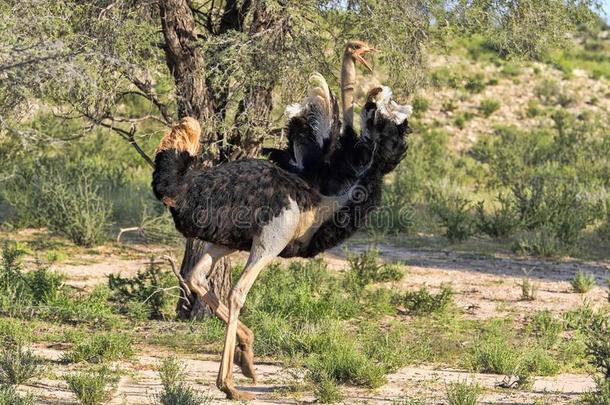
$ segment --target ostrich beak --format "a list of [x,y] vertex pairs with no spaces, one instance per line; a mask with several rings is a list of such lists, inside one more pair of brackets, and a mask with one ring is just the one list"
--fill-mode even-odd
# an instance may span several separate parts
[[372,68],[366,59],[364,59],[363,55],[370,53],[378,52],[378,50],[374,48],[370,47],[360,49],[356,50],[353,54],[356,61],[361,62],[359,63],[363,64],[372,74],[373,70]]

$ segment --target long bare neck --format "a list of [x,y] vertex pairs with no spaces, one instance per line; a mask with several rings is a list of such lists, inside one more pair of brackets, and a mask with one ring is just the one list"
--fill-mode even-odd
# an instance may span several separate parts
[[343,117],[343,128],[349,126],[353,126],[354,102],[354,88],[356,81],[356,70],[355,63],[350,53],[346,50],[344,54],[342,65],[341,78],[342,107]]

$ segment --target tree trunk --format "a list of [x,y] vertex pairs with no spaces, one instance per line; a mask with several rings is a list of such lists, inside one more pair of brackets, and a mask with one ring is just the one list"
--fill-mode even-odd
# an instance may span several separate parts
[[[218,297],[220,301],[226,303],[228,297],[231,284],[231,263],[228,257],[220,260],[210,274],[206,275],[211,289]],[[208,306],[195,296],[186,297],[182,291],[181,297],[176,308],[176,312],[179,319],[201,319],[208,316],[215,316]],[[204,242],[194,239],[187,239],[186,243],[184,256],[179,273],[184,277],[202,256]]]
[[[206,121],[211,122],[214,118],[214,104],[210,95],[210,91],[205,82],[205,65],[202,51],[197,45],[196,21],[187,0],[160,0],[159,5],[162,31],[164,36],[164,48],[167,65],[175,81],[179,117],[189,116],[194,117],[202,123],[202,128],[206,127]],[[222,302],[226,302],[230,289],[231,267],[229,259],[222,259],[212,271],[213,275],[209,278],[210,288],[219,298]],[[212,315],[212,310],[195,295],[189,298],[187,305],[183,299],[179,300],[176,310],[179,318],[184,319],[198,319]],[[189,238],[186,243],[184,256],[181,266],[180,273],[184,279],[190,270],[198,261],[202,255],[203,242]],[[211,143],[216,141],[215,136],[209,133],[203,137],[203,142]],[[214,156],[205,156],[206,160],[211,161]],[[203,148],[205,152],[211,148]]]

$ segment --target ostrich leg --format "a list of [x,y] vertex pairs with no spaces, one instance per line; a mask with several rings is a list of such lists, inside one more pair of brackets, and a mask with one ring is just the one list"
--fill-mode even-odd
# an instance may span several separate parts
[[[219,259],[233,252],[232,250],[219,246],[207,242],[204,247],[205,251],[198,263],[194,266],[187,276],[187,282],[190,289],[198,294],[207,305],[213,310],[214,314],[226,324],[229,318],[229,310],[217,297],[210,289],[206,279],[206,275],[216,264]],[[234,360],[240,367],[244,376],[252,379],[256,385],[256,376],[253,362],[254,358],[252,345],[253,347],[254,336],[251,330],[247,326],[238,321],[237,337],[239,344],[235,349]]]
[[252,244],[248,261],[239,279],[231,291],[229,297],[229,319],[226,332],[225,341],[217,383],[217,387],[226,394],[228,399],[239,400],[249,400],[255,398],[251,393],[241,392],[236,389],[233,381],[232,368],[236,335],[239,323],[238,319],[240,311],[244,304],[247,295],[255,280],[265,266],[275,258],[288,244],[294,236],[299,223],[300,211],[296,203],[290,199],[290,205],[279,215],[271,220],[268,224],[264,225],[259,236],[255,237]]

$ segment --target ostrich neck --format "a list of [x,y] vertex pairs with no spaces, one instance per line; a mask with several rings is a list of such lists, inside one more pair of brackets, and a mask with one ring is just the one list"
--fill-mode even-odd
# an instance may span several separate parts
[[342,66],[341,77],[342,106],[343,118],[343,127],[351,126],[353,127],[354,101],[354,88],[356,80],[356,72],[355,63],[351,55],[346,51],[344,54]]

